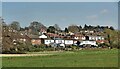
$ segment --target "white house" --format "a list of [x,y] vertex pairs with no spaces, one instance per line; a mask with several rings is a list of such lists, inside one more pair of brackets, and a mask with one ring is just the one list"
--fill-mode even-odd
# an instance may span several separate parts
[[74,35],[74,33],[70,32],[69,33],[70,35]]
[[80,45],[91,45],[98,46],[96,43],[96,41],[81,41]]
[[72,40],[65,40],[65,44],[67,45],[71,45],[75,42]]
[[104,40],[104,37],[102,36],[89,36],[89,40]]
[[55,43],[58,43],[56,44],[60,43],[64,43],[64,40],[55,40]]
[[74,37],[74,39],[79,39],[79,37]]
[[83,36],[82,39],[83,40],[87,39]]
[[94,33],[94,31],[89,31],[89,33]]
[[47,36],[43,34],[40,36],[38,37],[40,38],[47,38]]
[[20,40],[25,42],[26,41],[25,37],[24,39],[21,38]]
[[44,40],[44,44],[47,44],[54,43],[54,40],[49,39],[45,39],[47,40]]

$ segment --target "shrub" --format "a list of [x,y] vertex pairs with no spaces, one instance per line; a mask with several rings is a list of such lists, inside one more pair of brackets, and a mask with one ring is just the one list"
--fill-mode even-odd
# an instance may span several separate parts
[[25,54],[25,52],[21,51],[16,51],[14,50],[10,51],[6,50],[1,52],[3,53],[1,54]]

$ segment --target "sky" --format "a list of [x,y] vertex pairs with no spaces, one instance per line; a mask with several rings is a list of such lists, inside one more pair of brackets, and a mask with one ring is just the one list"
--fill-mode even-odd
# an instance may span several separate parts
[[117,2],[3,2],[2,5],[2,15],[5,20],[6,23],[9,24],[13,21],[18,21],[22,27],[29,26],[32,21],[36,21],[40,22],[46,26],[48,26],[47,27],[51,25],[57,24],[62,28],[60,29],[64,29],[64,28],[74,24],[76,25],[80,25],[84,26],[84,24],[98,26],[96,25],[107,26],[113,26],[116,30],[118,27],[118,6]]
[[2,2],[118,2],[120,0],[2,0]]

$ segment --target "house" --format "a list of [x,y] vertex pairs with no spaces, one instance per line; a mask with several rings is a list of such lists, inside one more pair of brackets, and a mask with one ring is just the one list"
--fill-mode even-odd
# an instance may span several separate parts
[[46,29],[42,28],[40,30],[41,35],[42,34],[47,33]]
[[96,42],[99,44],[105,43],[109,43],[109,41],[107,40],[97,40]]
[[44,42],[42,38],[38,38],[40,37],[38,35],[34,35],[31,34],[27,35],[30,39],[31,40],[31,44],[34,45],[39,45],[43,43]]
[[81,41],[80,45],[91,45],[98,46],[97,43],[104,43],[104,41],[105,41],[103,36],[91,36],[87,35],[89,36],[85,36],[83,41]]
[[3,26],[2,30],[4,31],[2,32],[8,32],[17,33],[17,30],[16,30],[9,26],[7,27],[8,26]]
[[75,33],[73,34],[75,35],[70,35],[70,38],[68,39],[72,39],[75,40],[73,39],[78,40],[85,40],[85,36],[79,32]]
[[19,37],[19,41],[24,43],[25,41],[27,43],[31,41],[31,39],[26,35],[20,35]]
[[66,40],[63,42],[67,45],[71,45],[75,42],[72,40]]
[[74,37],[74,39],[79,40],[85,40],[85,36],[84,36],[80,34],[75,34]]
[[94,33],[94,30],[83,30],[85,31],[80,31],[81,33],[85,32],[83,33]]
[[59,37],[59,35],[52,33],[47,33],[47,36],[50,37]]
[[78,39],[76,40],[81,39],[81,34],[74,34],[74,39]]
[[44,44],[48,44],[47,45],[51,43],[57,43],[55,44],[64,43],[64,40],[60,38],[56,38],[54,39],[46,39],[44,40]]
[[99,46],[95,43],[97,42],[95,41],[90,40],[92,41],[89,40],[84,40],[86,41],[81,41],[80,45],[88,45]]
[[69,33],[70,35],[74,35],[74,33],[70,32]]
[[102,36],[89,36],[89,40],[97,40],[95,41],[100,40],[104,40],[104,37]]
[[20,31],[20,35],[28,35],[28,30],[23,30],[25,31]]
[[86,40],[85,36],[82,36],[81,38],[82,40]]
[[38,45],[42,44],[42,42],[41,38],[32,38],[31,41],[32,45]]
[[96,42],[100,44],[105,43],[105,40],[97,40]]
[[44,44],[49,45],[50,43],[54,43],[54,40],[50,39],[45,39],[44,42]]
[[40,36],[39,37],[39,38],[43,38],[43,39],[47,38],[47,36],[43,34]]
[[55,41],[55,43],[59,44],[60,43],[64,43],[64,40],[60,38],[56,38]]

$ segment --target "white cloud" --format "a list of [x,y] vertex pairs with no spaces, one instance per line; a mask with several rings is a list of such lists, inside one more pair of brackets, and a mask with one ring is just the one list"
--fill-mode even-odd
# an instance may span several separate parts
[[108,10],[106,9],[104,9],[99,13],[104,14],[108,13]]

